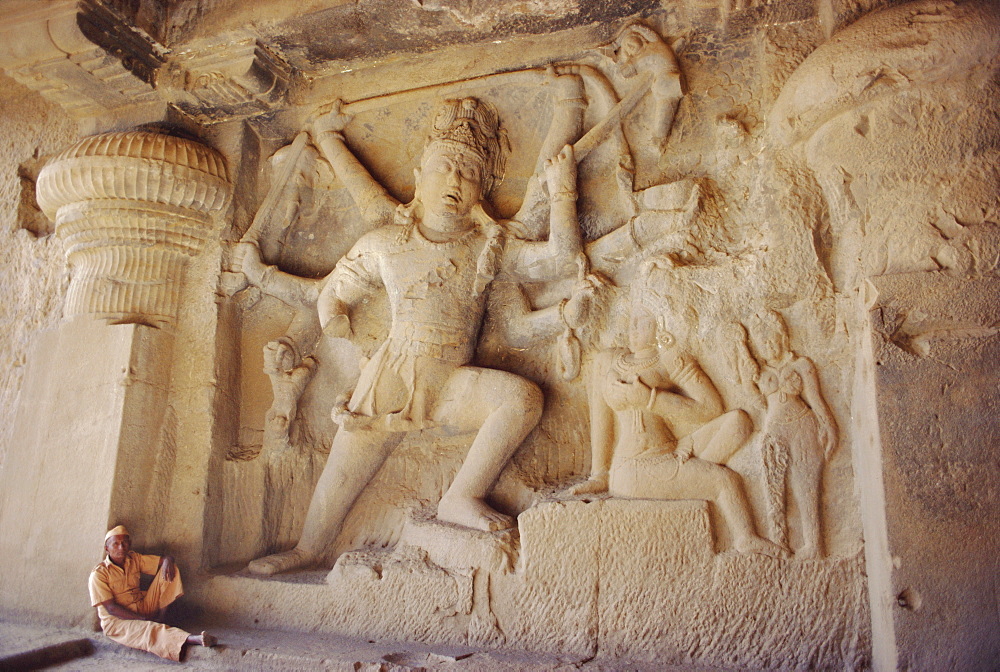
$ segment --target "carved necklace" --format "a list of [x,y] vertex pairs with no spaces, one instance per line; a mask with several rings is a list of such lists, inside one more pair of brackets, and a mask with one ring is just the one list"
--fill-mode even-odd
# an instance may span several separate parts
[[413,230],[418,240],[437,249],[451,249],[459,247],[466,247],[472,238],[479,232],[479,228],[475,226],[453,239],[441,242],[433,241],[427,238],[420,230],[419,225],[415,225]]
[[614,366],[619,373],[626,374],[636,373],[645,370],[659,360],[659,353],[657,350],[651,355],[641,358],[636,358],[634,354],[626,350],[617,355]]

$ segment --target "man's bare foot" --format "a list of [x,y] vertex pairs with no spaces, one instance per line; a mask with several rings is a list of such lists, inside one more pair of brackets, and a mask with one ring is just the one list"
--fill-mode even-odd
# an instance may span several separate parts
[[296,548],[288,551],[267,556],[255,560],[249,563],[248,568],[251,573],[268,576],[313,565],[316,560],[313,556],[297,548]]
[[498,531],[513,528],[515,524],[514,518],[497,512],[480,499],[471,497],[465,497],[446,494],[439,503],[437,516],[439,520],[475,529],[486,531]]
[[790,555],[788,550],[766,539],[753,535],[737,541],[735,545],[738,552],[745,554],[759,554],[774,558],[786,558]]
[[217,638],[206,631],[204,631],[199,635],[189,635],[185,643],[200,645],[206,647],[214,647],[217,643]]

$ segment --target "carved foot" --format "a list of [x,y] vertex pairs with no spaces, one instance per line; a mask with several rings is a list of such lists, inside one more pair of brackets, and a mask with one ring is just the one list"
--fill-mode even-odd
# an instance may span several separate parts
[[270,555],[254,560],[248,566],[251,573],[268,576],[309,566],[315,563],[315,557],[297,548],[286,552]]
[[823,553],[817,545],[806,545],[801,548],[795,553],[795,557],[801,559],[818,559],[822,557]]
[[514,519],[496,511],[477,498],[445,495],[441,500],[438,506],[438,519],[447,522],[475,529],[486,531],[498,531],[512,528],[516,525]]
[[746,554],[759,554],[774,558],[787,558],[790,554],[788,550],[770,541],[757,536],[749,536],[736,542],[736,550],[741,553]]
[[608,481],[606,477],[591,477],[582,482],[565,489],[562,494],[576,496],[596,494],[603,494],[608,492]]

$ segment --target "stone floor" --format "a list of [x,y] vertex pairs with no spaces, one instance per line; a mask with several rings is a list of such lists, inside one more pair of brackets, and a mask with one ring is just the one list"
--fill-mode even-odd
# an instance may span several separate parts
[[[508,652],[484,652],[427,647],[415,644],[360,641],[328,634],[293,633],[269,630],[234,629],[222,626],[209,628],[218,637],[220,645],[212,649],[189,647],[183,666],[204,670],[248,670],[257,671],[325,670],[351,672],[401,672],[430,670],[459,671],[556,671],[585,670],[593,672],[671,670],[660,665],[641,664],[595,659],[573,659],[551,655]],[[70,660],[43,669],[80,671],[122,669],[138,672],[176,669],[179,664],[159,659],[151,654],[118,646],[101,633],[83,629],[61,629],[0,620],[0,670],[37,668],[9,666],[10,657],[25,652],[85,638],[93,644],[93,653]]]

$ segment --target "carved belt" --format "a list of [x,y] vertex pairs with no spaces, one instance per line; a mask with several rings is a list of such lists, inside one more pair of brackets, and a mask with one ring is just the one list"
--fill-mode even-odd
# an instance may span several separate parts
[[473,348],[471,342],[460,343],[456,341],[469,341],[461,331],[434,325],[408,323],[399,326],[392,331],[389,338],[404,345],[407,353],[425,357],[430,357],[459,364],[465,364],[471,359]]

